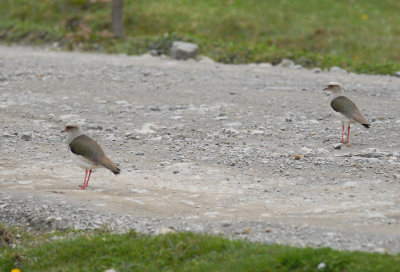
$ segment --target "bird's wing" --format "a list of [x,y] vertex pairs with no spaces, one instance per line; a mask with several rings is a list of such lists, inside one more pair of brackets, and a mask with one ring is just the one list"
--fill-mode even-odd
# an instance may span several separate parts
[[355,103],[348,98],[344,96],[338,96],[331,101],[331,106],[335,111],[340,113],[347,117],[347,118],[352,119],[362,124],[369,124],[367,120],[364,118],[355,104]]
[[69,144],[69,145],[71,152],[77,155],[83,156],[86,159],[96,164],[101,164],[102,157],[104,156],[104,153],[102,149],[93,139],[86,135],[82,135],[77,137]]
[[106,168],[110,170],[115,174],[119,174],[120,170],[105,154],[100,145],[96,143],[93,139],[86,135],[82,135],[75,138],[69,145],[72,153],[82,156],[89,161],[97,165],[101,165]]

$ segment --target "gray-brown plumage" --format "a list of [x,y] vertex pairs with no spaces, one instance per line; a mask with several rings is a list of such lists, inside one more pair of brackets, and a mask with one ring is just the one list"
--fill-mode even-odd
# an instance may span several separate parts
[[364,127],[369,128],[370,126],[369,122],[366,119],[360,112],[355,103],[348,98],[342,94],[343,92],[340,84],[336,82],[331,82],[324,90],[334,96],[330,104],[336,115],[342,122],[342,137],[341,141],[343,144],[344,128],[344,124],[347,123],[348,127],[347,139],[346,143],[349,143],[350,125],[351,123],[355,123],[357,122],[363,125]]
[[349,119],[355,120],[356,121],[362,124],[365,127],[369,129],[370,125],[363,115],[362,116],[359,110],[353,101],[352,101],[348,98],[344,96],[339,96],[331,100],[331,106],[335,111],[340,113],[342,114]]
[[100,165],[110,170],[115,174],[119,174],[120,170],[105,154],[100,145],[88,136],[83,134],[75,138],[69,145],[71,152],[78,155],[82,156],[93,163],[94,165],[98,166]]
[[86,170],[85,175],[85,179],[81,189],[85,189],[88,185],[89,180],[92,172],[92,169],[102,167],[106,168],[113,172],[116,175],[120,173],[120,169],[108,158],[100,146],[100,145],[91,138],[84,134],[80,126],[75,124],[71,124],[66,126],[64,131],[68,133],[68,147],[72,158],[75,163],[80,167]]

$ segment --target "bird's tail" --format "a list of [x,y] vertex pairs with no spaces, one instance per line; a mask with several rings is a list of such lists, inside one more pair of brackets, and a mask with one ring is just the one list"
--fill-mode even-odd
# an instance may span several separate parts
[[120,174],[120,170],[109,158],[105,157],[104,158],[101,163],[102,165],[103,166],[111,171],[116,175]]
[[362,125],[366,128],[370,128],[371,125],[368,123],[363,123]]

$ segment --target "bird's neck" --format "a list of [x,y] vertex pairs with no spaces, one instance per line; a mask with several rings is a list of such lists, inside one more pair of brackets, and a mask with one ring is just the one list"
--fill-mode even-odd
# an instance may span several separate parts
[[77,131],[77,132],[69,134],[68,137],[67,142],[68,140],[68,145],[76,138],[84,134],[83,133],[82,131]]
[[332,100],[340,96],[343,96],[343,93],[341,92],[334,92],[336,93],[331,92],[331,94],[330,92],[328,96],[330,101],[331,100]]

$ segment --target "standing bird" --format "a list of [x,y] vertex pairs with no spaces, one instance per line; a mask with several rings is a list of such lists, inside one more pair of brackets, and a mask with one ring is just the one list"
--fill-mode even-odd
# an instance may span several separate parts
[[77,165],[85,170],[85,177],[83,185],[79,187],[83,190],[87,187],[92,171],[92,169],[97,168],[104,167],[110,170],[116,175],[120,173],[120,169],[108,158],[100,146],[91,138],[83,133],[81,126],[76,124],[71,124],[65,126],[64,132],[68,132],[68,147],[71,156],[73,160]]
[[369,122],[365,118],[360,112],[355,103],[345,96],[342,96],[343,92],[340,84],[336,82],[332,82],[323,90],[333,95],[333,98],[330,103],[331,107],[335,111],[335,115],[341,120],[342,124],[342,136],[341,143],[345,142],[343,139],[345,127],[345,123],[348,123],[348,128],[347,139],[346,143],[349,143],[350,125],[351,123],[355,123],[357,122],[363,125],[364,127],[369,128],[370,126]]

